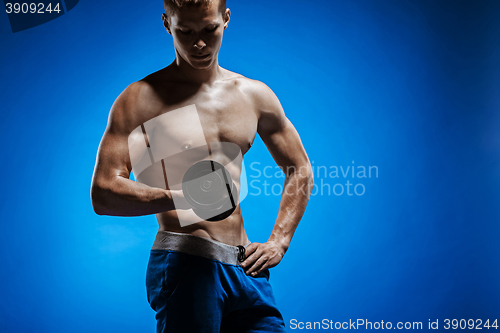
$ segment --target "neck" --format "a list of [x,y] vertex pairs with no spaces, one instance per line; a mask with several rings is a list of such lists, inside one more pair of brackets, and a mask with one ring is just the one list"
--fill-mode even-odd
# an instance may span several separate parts
[[212,83],[222,75],[222,70],[218,63],[218,56],[214,59],[209,67],[202,69],[193,68],[190,64],[185,61],[178,53],[175,60],[172,64],[177,71],[180,77],[182,77],[184,81],[200,84]]

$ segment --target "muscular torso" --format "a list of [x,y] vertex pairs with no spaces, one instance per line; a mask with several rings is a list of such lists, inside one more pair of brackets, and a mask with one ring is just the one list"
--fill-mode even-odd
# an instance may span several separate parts
[[[225,162],[239,191],[240,190],[241,157],[248,151],[252,144],[257,132],[258,116],[254,101],[248,92],[253,81],[223,69],[220,78],[209,85],[186,83],[176,77],[175,73],[168,67],[147,77],[142,81],[148,84],[137,103],[136,114],[132,115],[136,137],[131,136],[128,143],[145,139],[140,134],[146,133],[147,138],[156,151],[152,154],[142,150],[139,157],[131,156],[132,164],[140,160],[157,162],[135,174],[137,181],[148,185],[175,190],[181,189],[182,176],[188,167],[197,161],[208,158]],[[244,229],[242,213],[239,204],[233,214],[224,220],[217,222],[201,221],[182,227],[179,220],[188,221],[197,218],[190,209],[178,209],[156,214],[160,230],[180,232],[208,238],[232,245],[248,244],[249,240]],[[234,148],[228,155],[222,145],[237,147],[240,153],[240,159],[231,163],[234,153]],[[164,159],[163,165],[166,170],[168,182],[159,159],[167,156],[174,157]]]

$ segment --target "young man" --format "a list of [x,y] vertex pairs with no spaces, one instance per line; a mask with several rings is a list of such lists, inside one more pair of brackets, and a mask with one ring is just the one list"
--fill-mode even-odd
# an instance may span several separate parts
[[[266,85],[222,68],[218,63],[218,55],[224,30],[228,27],[231,12],[226,7],[225,0],[165,0],[165,13],[162,17],[167,32],[172,35],[177,57],[172,64],[127,87],[117,99],[111,109],[108,123],[99,148],[92,184],[92,202],[95,212],[100,215],[133,216],[156,214],[159,230],[152,248],[146,278],[148,300],[156,313],[157,332],[285,332],[283,319],[276,306],[269,280],[269,269],[277,265],[283,257],[307,205],[313,180],[310,163],[296,130],[287,118],[276,96]],[[151,186],[155,181],[134,182],[128,178],[134,167],[135,151],[130,150],[135,140],[133,134],[142,129],[148,150],[154,135],[156,142],[168,141],[174,151],[189,150],[200,135],[194,123],[202,127],[202,139],[208,143],[230,143],[237,146],[243,155],[249,150],[258,132],[276,162],[287,174],[276,223],[266,243],[250,243],[246,234],[239,204],[230,216],[218,222],[204,221],[181,226],[180,220],[194,217],[189,205],[183,205],[183,193],[179,187],[165,185]],[[170,115],[179,115],[157,123],[154,134],[147,129],[148,121]],[[232,175],[241,173],[241,163],[231,168]],[[168,175],[156,172],[158,179]],[[236,175],[235,182],[239,190],[240,184]],[[196,120],[189,118],[188,114],[195,114]],[[178,110],[196,110],[191,113]],[[144,150],[140,154],[148,157]]]

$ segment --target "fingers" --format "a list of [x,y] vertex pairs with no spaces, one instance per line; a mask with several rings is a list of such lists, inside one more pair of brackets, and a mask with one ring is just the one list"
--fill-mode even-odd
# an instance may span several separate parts
[[265,257],[261,257],[246,271],[247,275],[256,276],[266,268],[266,264],[268,261],[269,260]]
[[257,250],[260,243],[252,243],[246,247],[245,252],[245,259],[242,263],[241,266],[245,269],[251,266],[256,261],[258,257],[256,257]]
[[255,276],[267,267],[266,263],[268,262],[270,256],[265,255],[265,251],[260,243],[252,243],[246,247],[245,255],[246,253],[246,258],[242,264],[244,270],[247,275]]
[[278,265],[281,260],[283,255],[281,253],[279,247],[276,243],[272,242],[268,242],[264,243],[252,243],[248,245],[245,252],[246,258],[241,265],[247,275],[256,276],[264,270]]
[[245,252],[246,259],[243,261],[241,265],[245,271],[245,272],[248,276],[254,270],[249,270],[253,268],[254,263],[258,260],[260,256],[260,252],[258,249],[260,243],[252,243],[246,247]]
[[245,250],[245,254],[247,258],[253,253],[255,252],[260,244],[261,243],[252,243],[248,245]]

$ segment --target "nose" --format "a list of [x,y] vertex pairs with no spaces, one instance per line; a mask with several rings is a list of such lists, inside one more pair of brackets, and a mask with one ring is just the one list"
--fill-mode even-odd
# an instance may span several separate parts
[[202,39],[198,39],[195,43],[194,46],[195,48],[200,50],[204,48],[206,45],[206,44]]

